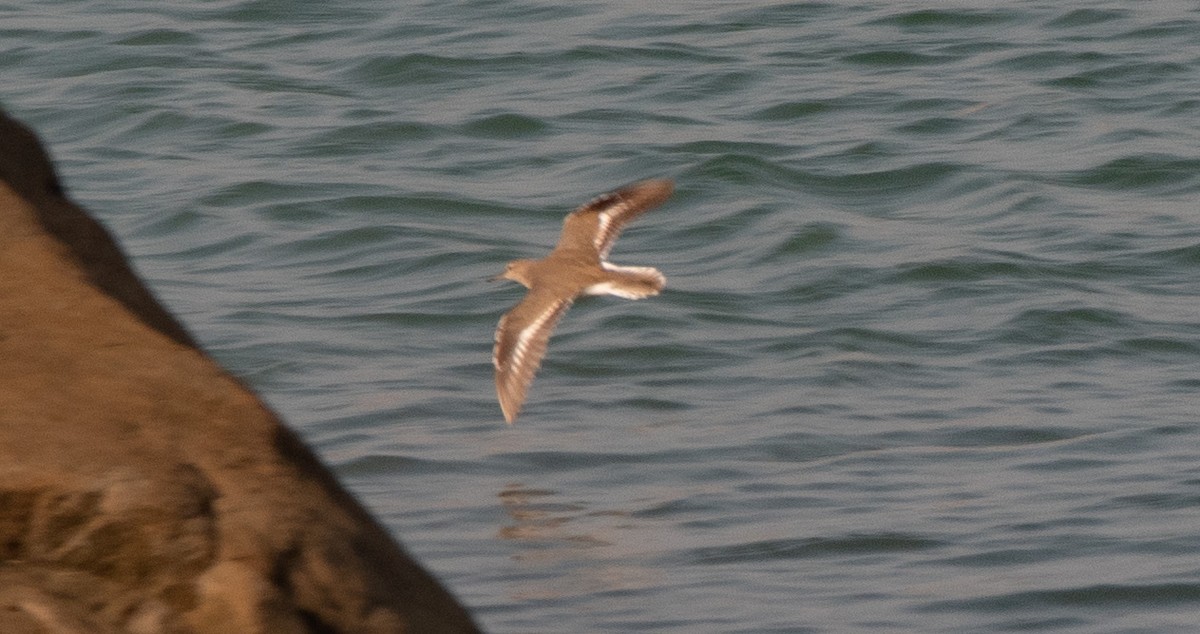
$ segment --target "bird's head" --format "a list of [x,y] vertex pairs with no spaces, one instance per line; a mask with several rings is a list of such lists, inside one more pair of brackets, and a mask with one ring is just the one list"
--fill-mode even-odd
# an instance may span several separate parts
[[527,259],[520,259],[509,262],[506,266],[504,272],[499,275],[489,278],[489,281],[496,281],[505,279],[517,282],[528,288],[531,284],[530,272],[535,260]]

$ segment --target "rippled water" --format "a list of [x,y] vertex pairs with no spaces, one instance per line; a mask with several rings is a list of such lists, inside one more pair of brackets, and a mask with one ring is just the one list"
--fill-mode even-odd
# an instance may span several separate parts
[[[267,397],[414,552],[495,632],[1193,631],[1200,614],[1200,314],[1200,11],[1193,2],[1012,3],[992,9],[910,3],[355,2],[341,5],[272,0],[161,4],[57,1],[0,5],[0,103],[46,137],[72,191],[118,234],[143,275],[213,354]],[[638,303],[604,298],[579,302],[562,323],[518,425],[505,427],[491,385],[491,329],[522,290],[483,282],[510,258],[541,255],[556,239],[562,214],[604,189],[650,175],[676,178],[677,196],[630,228],[612,253],[615,263],[659,266],[670,279],[667,293]]]

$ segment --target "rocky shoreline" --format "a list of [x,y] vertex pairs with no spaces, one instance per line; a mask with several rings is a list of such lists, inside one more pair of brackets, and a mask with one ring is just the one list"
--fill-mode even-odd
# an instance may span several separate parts
[[478,632],[467,611],[394,541],[291,430],[248,388],[216,364],[140,282],[107,231],[67,197],[39,140],[29,129],[0,112],[0,632]]

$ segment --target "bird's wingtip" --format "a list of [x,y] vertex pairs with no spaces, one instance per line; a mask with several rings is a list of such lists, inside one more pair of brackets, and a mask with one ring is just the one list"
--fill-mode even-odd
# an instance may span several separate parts
[[625,195],[631,195],[640,200],[644,210],[659,206],[673,195],[675,189],[674,180],[667,178],[653,178],[636,182],[620,191]]
[[673,178],[652,178],[641,181],[635,184],[638,188],[645,189],[656,189],[660,196],[667,197],[673,193],[675,186]]
[[520,404],[515,404],[505,399],[504,394],[499,394],[500,398],[499,399],[503,416],[507,425],[511,426],[515,422],[520,410]]

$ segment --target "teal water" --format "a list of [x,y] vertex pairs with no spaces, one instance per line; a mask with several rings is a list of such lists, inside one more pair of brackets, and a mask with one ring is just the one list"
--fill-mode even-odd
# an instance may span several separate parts
[[[279,0],[160,3],[50,1],[0,4],[0,105],[45,136],[72,192],[118,235],[144,278],[216,357],[260,391],[317,449],[346,482],[493,632],[1005,632],[1192,632],[1200,613],[1200,11],[1193,3],[1012,3],[991,9],[910,3],[351,2],[341,6]],[[676,197],[625,231],[612,261],[661,268],[670,282],[664,295],[638,302],[602,298],[578,303],[563,321],[518,425],[506,428],[493,394],[490,359],[493,326],[522,290],[484,282],[512,258],[542,255],[555,241],[562,215],[597,193],[648,175],[676,178]]]

